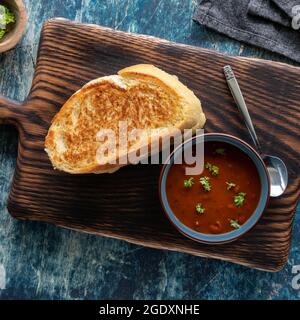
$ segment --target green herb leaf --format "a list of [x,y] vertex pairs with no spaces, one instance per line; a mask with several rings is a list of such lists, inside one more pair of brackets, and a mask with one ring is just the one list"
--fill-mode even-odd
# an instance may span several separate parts
[[226,182],[227,186],[227,190],[229,190],[235,187],[237,185],[235,183],[231,182]]
[[15,16],[11,10],[4,5],[0,5],[0,26],[2,26],[2,28],[0,30],[0,38],[1,40],[7,31],[6,26],[7,25],[15,22]]
[[15,15],[13,13],[9,8],[4,5],[0,5],[0,12],[2,13],[0,17],[0,24],[7,24],[15,22]]
[[1,40],[4,36],[6,32],[6,30],[4,29],[0,29],[0,38]]
[[205,212],[205,208],[203,207],[201,203],[197,203],[195,207],[197,213],[202,214]]
[[184,187],[187,188],[191,188],[194,183],[194,178],[192,177],[188,178],[190,179],[184,180]]
[[210,172],[212,167],[212,166],[208,161],[205,165],[205,168],[209,170]]
[[217,148],[215,151],[215,153],[221,155],[225,155],[225,149],[223,148]]
[[237,207],[241,207],[244,203],[245,198],[246,194],[246,193],[241,192],[239,193],[235,196],[234,197],[234,203]]
[[205,165],[205,168],[209,170],[213,176],[217,176],[219,172],[219,170],[218,166],[214,165],[210,164],[212,163],[207,162]]
[[16,22],[15,21],[15,16],[11,10],[6,7],[5,10],[5,23],[7,24]]
[[238,222],[237,220],[230,220],[230,226],[234,228],[235,229],[239,229],[241,226]]
[[211,178],[207,177],[201,177],[199,180],[200,183],[203,187],[205,191],[211,191],[211,186],[209,182],[209,179]]
[[213,176],[217,176],[219,173],[219,167],[215,165],[213,165],[212,168],[211,172]]

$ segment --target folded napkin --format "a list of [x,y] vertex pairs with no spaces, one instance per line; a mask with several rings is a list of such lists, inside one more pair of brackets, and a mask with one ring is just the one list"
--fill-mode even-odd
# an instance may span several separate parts
[[227,35],[238,40],[262,47],[271,51],[279,53],[288,57],[300,63],[300,32],[291,28],[285,27],[277,23],[248,14],[248,8],[251,0],[201,0],[194,16],[194,20],[201,24],[205,25],[219,32]]
[[250,0],[248,8],[248,13],[252,15],[260,17],[280,24],[287,27],[292,27],[291,25],[292,19],[273,2],[274,1],[268,0]]

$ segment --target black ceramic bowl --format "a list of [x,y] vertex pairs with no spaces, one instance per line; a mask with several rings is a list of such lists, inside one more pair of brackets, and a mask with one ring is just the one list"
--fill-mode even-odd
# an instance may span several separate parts
[[186,148],[191,148],[197,142],[195,137],[187,141],[182,145],[175,149],[162,169],[159,184],[159,193],[162,206],[166,215],[176,229],[186,236],[192,239],[200,242],[213,244],[224,243],[236,240],[254,227],[261,217],[268,203],[270,191],[269,175],[266,167],[261,157],[252,147],[242,140],[230,135],[222,134],[204,134],[204,142],[221,142],[226,144],[230,144],[238,148],[250,158],[255,165],[260,178],[261,186],[260,198],[257,206],[250,218],[238,229],[224,234],[207,234],[198,232],[184,225],[175,215],[170,208],[166,194],[166,182],[169,171],[174,162],[174,160],[183,150],[183,146]]

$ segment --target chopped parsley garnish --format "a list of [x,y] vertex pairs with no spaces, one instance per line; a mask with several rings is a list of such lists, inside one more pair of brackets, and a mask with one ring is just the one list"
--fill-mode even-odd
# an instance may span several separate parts
[[205,168],[209,170],[213,176],[217,176],[219,172],[219,167],[215,165],[210,164],[212,163],[207,162],[205,165]]
[[226,182],[227,186],[227,190],[229,190],[235,187],[237,185],[235,183],[231,182]]
[[208,161],[205,165],[205,168],[209,170],[210,172],[212,167],[212,166]]
[[205,208],[203,207],[201,203],[197,203],[195,207],[197,213],[202,214],[205,212]]
[[215,153],[221,155],[225,155],[225,149],[223,148],[217,148],[215,151]]
[[6,26],[11,23],[14,23],[15,21],[15,16],[11,10],[4,5],[0,5],[0,40],[3,38],[7,31],[7,30]]
[[211,190],[211,186],[209,182],[209,179],[211,178],[207,177],[201,177],[199,180],[200,183],[203,187],[205,191],[209,191]]
[[242,192],[238,193],[235,197],[234,195],[234,203],[237,207],[241,207],[244,203],[245,198],[246,194],[247,193]]
[[213,176],[217,176],[219,173],[219,166],[218,168],[215,164],[214,166],[213,164],[211,172]]
[[184,187],[187,188],[191,188],[194,183],[194,179],[195,178],[191,177],[188,179],[184,180]]
[[230,220],[230,226],[234,228],[235,229],[239,229],[241,226],[238,222],[237,220]]

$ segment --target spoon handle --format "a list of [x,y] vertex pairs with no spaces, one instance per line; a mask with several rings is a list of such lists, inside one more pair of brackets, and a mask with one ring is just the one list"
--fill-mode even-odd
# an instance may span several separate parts
[[261,155],[262,151],[261,153],[261,147],[257,136],[250,116],[244,99],[238,83],[231,66],[227,65],[223,68],[227,83],[229,88],[237,106],[244,119],[247,128],[253,141],[256,148]]

